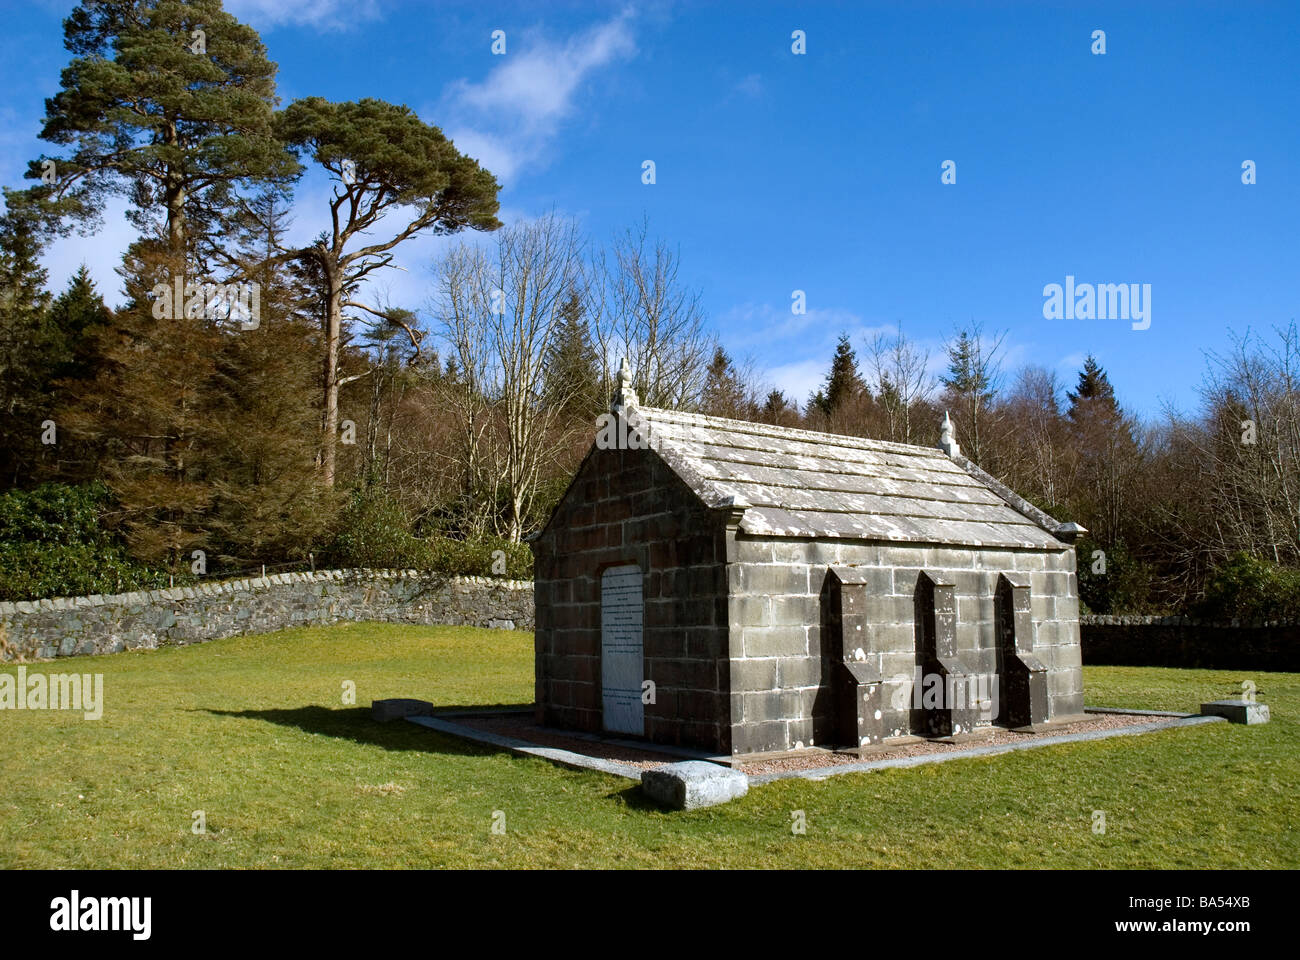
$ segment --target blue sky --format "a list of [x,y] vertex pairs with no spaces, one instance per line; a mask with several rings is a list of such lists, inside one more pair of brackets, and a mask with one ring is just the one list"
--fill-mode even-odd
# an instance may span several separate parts
[[[1165,402],[1193,409],[1207,351],[1227,348],[1231,335],[1296,319],[1300,270],[1300,3],[597,4],[420,3],[397,0],[228,0],[226,7],[260,30],[279,69],[280,96],[376,97],[409,104],[499,176],[504,220],[558,209],[602,239],[648,215],[653,232],[679,246],[685,281],[701,289],[710,324],[734,357],[751,357],[773,383],[803,400],[825,373],[838,333],[849,332],[860,352],[869,332],[898,328],[936,352],[955,325],[976,322],[1005,334],[1008,367],[1031,363],[1054,369],[1070,384],[1085,353],[1096,353],[1127,406],[1153,417]],[[72,2],[5,3],[7,32],[0,39],[0,181],[18,186],[27,159],[40,153],[39,120],[67,60],[59,27]],[[1045,320],[1043,288],[1069,275],[1081,282],[1151,284],[1151,328],[1135,331],[1126,319]],[[130,232],[116,208],[98,237],[63,240],[46,259],[56,286],[84,259],[113,301],[120,285],[113,271]],[[446,240],[413,243],[386,284],[393,301],[420,307],[430,290],[430,264]],[[295,213],[302,236],[318,232],[323,183],[307,181]],[[491,55],[491,32],[506,31],[506,56]],[[808,313],[791,315],[793,290],[806,291]],[[806,33],[807,54],[791,53],[793,30]],[[1106,54],[1093,55],[1092,32],[1105,30]],[[956,163],[956,184],[941,184],[942,163]],[[1255,161],[1257,184],[1241,183],[1245,160]],[[640,182],[646,159],[656,163],[655,185]]]

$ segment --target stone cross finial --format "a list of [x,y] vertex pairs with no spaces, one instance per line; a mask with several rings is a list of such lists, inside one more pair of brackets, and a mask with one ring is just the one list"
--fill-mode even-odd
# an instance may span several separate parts
[[941,435],[938,447],[950,457],[960,456],[960,448],[955,438],[954,427],[947,411],[945,411],[944,419],[941,425]]
[[640,402],[632,386],[632,377],[628,361],[625,356],[622,360],[618,376],[618,386],[611,405],[614,410],[619,410],[632,406],[637,406]]

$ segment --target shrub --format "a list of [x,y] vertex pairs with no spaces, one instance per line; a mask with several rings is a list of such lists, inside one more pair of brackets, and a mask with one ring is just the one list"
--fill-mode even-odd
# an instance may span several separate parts
[[99,482],[75,486],[50,482],[29,490],[12,490],[0,495],[0,600],[31,600],[49,597],[123,592],[168,586],[167,572],[144,566],[129,556],[123,542],[104,520],[114,507],[110,492]]
[[[1153,572],[1149,566],[1131,555],[1122,541],[1107,548],[1087,537],[1079,541],[1076,552],[1079,590],[1082,612],[1102,614],[1123,613],[1139,613],[1147,611]],[[1098,549],[1104,553],[1104,572],[1093,572],[1094,554]]]
[[[410,516],[390,497],[377,491],[357,491],[341,516],[341,528],[328,554],[329,564],[346,568],[412,569],[468,576],[504,576],[515,579],[532,579],[532,554],[528,546],[497,538],[467,541],[441,536],[422,539],[412,535]],[[498,549],[504,553],[505,575],[494,573],[494,554]]]
[[1237,552],[1215,570],[1208,582],[1202,599],[1191,611],[1201,618],[1216,620],[1238,619],[1247,621],[1300,620],[1300,570],[1274,565],[1263,559],[1243,552]]
[[[448,538],[437,538],[423,542],[427,549],[427,565],[423,568],[451,574],[470,576],[503,576],[513,579],[531,580],[533,574],[533,560],[531,550],[526,544],[514,543],[497,537],[475,542],[455,540]],[[505,575],[494,573],[494,563],[498,558],[492,555],[499,550],[504,553]]]

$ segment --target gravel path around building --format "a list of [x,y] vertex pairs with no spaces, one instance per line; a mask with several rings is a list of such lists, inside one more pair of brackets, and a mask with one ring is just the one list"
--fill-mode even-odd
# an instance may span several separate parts
[[[980,737],[957,743],[922,741],[858,755],[814,749],[795,755],[740,764],[735,768],[751,776],[762,776],[939,754],[959,754],[976,748],[1006,744],[1021,744],[1074,734],[1089,733],[1150,724],[1162,719],[1151,714],[1125,713],[1100,713],[1038,733],[1023,733],[997,728]],[[454,721],[467,727],[528,742],[540,746],[562,749],[584,756],[621,763],[644,770],[657,768],[681,759],[668,754],[566,734],[560,731],[538,727],[530,716],[517,714],[456,717]]]
[[945,753],[959,753],[980,747],[1012,743],[1026,743],[1060,736],[1149,724],[1159,719],[1150,715],[1109,713],[1090,715],[1087,719],[1065,724],[1038,733],[1020,733],[1004,728],[996,728],[985,735],[958,743],[923,741],[867,752],[860,756],[851,753],[815,752],[743,764],[739,768],[748,775],[760,775],[880,761]]

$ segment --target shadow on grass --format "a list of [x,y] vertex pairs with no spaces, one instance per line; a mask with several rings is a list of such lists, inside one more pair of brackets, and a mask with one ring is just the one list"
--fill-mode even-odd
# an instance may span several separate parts
[[615,800],[631,810],[665,813],[664,808],[648,798],[638,782],[622,789],[613,791],[606,795],[607,799]]
[[[401,720],[382,722],[374,720],[369,706],[334,709],[316,705],[295,708],[232,710],[206,709],[210,715],[261,721],[360,744],[377,746],[387,750],[402,750],[470,756],[506,752],[505,748],[463,739]],[[502,709],[496,706],[471,709]]]

